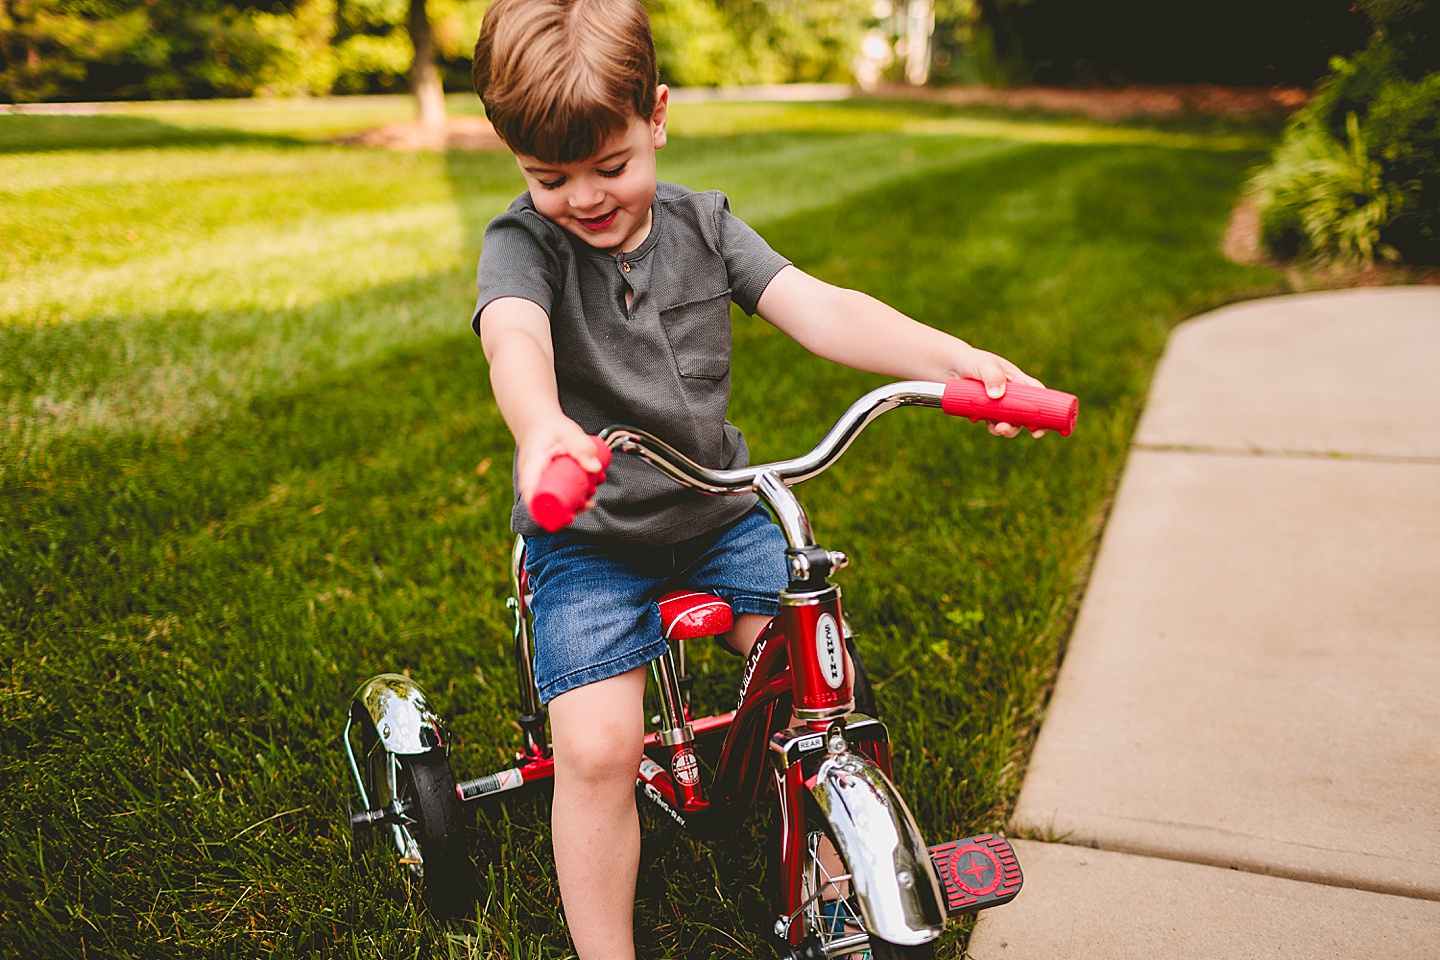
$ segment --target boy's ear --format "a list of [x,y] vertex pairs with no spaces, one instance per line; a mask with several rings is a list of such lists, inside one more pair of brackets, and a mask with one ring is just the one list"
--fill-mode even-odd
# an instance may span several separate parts
[[667,139],[668,103],[668,85],[660,84],[657,88],[657,95],[655,108],[650,120],[651,124],[654,148],[658,149],[665,146]]

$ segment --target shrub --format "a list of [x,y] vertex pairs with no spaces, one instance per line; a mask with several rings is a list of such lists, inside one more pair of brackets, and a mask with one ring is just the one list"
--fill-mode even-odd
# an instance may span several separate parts
[[1320,83],[1314,98],[1289,125],[1270,165],[1255,175],[1251,185],[1258,195],[1263,239],[1272,252],[1285,256],[1304,254],[1370,263],[1377,253],[1391,259],[1440,263],[1440,70],[1440,0],[1358,0],[1374,28],[1367,46],[1353,57],[1332,59],[1332,73]]
[[1396,51],[1388,44],[1373,42],[1350,58],[1335,57],[1330,60],[1331,73],[1317,85],[1315,95],[1304,111],[1306,115],[1322,123],[1337,138],[1345,136],[1346,117],[1354,113],[1361,122],[1367,120],[1371,105],[1389,85],[1403,80]]
[[1372,106],[1366,130],[1369,154],[1381,164],[1387,180],[1397,185],[1401,199],[1393,213],[1393,221],[1383,231],[1384,240],[1405,254],[1407,260],[1440,264],[1440,71],[1415,83],[1394,83],[1385,88]]
[[1288,255],[1303,253],[1336,257],[1343,261],[1372,263],[1377,252],[1388,259],[1398,259],[1398,251],[1380,241],[1381,229],[1389,222],[1401,198],[1393,184],[1387,181],[1379,164],[1368,154],[1355,113],[1347,116],[1347,143],[1342,144],[1314,117],[1304,116],[1290,127],[1271,164],[1257,174],[1252,182],[1260,197],[1262,234],[1271,250]]

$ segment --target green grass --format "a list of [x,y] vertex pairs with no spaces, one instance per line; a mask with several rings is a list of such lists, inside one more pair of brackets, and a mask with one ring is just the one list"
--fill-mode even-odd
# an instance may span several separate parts
[[[386,854],[353,850],[342,817],[346,775],[338,737],[348,696],[368,674],[408,669],[432,695],[458,736],[453,765],[463,777],[497,768],[516,744],[505,600],[510,441],[489,395],[485,362],[467,323],[482,228],[523,187],[507,156],[379,153],[327,145],[328,133],[405,114],[403,104],[173,108],[102,117],[0,117],[0,816],[0,953],[36,956],[565,956],[542,797],[480,814],[475,849],[488,891],[473,920],[438,924],[421,912]],[[1075,436],[1004,442],[930,411],[901,411],[872,426],[837,468],[802,490],[821,541],[855,559],[840,579],[897,746],[897,774],[927,835],[937,840],[1000,827],[1013,800],[1145,391],[1167,332],[1180,320],[1227,301],[1282,290],[1277,275],[1227,264],[1218,247],[1231,200],[1264,141],[1249,133],[953,112],[930,105],[861,104],[676,106],[662,177],[730,192],[734,209],[807,271],[872,292],[914,315],[1005,354],[1083,403]],[[760,810],[734,843],[693,842],[648,813],[637,921],[642,957],[764,955],[770,917],[764,851],[769,812]],[[763,460],[804,450],[875,378],[822,363],[757,320],[737,318],[733,416]],[[734,661],[700,651],[698,695],[707,708],[728,705],[736,682]]]

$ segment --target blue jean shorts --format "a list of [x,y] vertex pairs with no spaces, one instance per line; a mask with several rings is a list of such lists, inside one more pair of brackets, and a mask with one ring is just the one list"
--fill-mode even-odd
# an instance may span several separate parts
[[784,538],[759,506],[732,525],[667,547],[628,546],[562,531],[526,539],[526,563],[534,620],[536,680],[542,704],[571,689],[626,673],[659,657],[667,647],[661,630],[658,600],[665,594],[685,587],[712,593],[728,601],[735,613],[773,616],[779,611],[777,596],[787,583]]

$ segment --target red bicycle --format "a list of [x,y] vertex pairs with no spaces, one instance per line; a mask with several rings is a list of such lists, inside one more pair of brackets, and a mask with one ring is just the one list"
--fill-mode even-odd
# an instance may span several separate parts
[[[990,400],[977,380],[953,380],[946,384],[911,381],[879,387],[853,404],[812,451],[796,459],[733,470],[707,470],[644,431],[616,425],[596,437],[604,462],[612,449],[638,456],[684,486],[713,495],[758,494],[785,536],[789,577],[778,616],[763,630],[744,664],[736,710],[713,716],[692,716],[686,661],[687,641],[724,634],[732,626],[732,611],[719,597],[685,590],[662,597],[659,607],[671,650],[651,664],[661,704],[657,730],[647,737],[636,783],[641,794],[680,826],[704,836],[721,835],[741,823],[769,783],[779,808],[779,898],[773,932],[793,960],[821,960],[869,949],[875,959],[930,956],[947,919],[1008,902],[1019,892],[1023,877],[1013,851],[1003,837],[987,834],[928,846],[892,780],[890,743],[841,610],[841,592],[829,578],[848,563],[845,554],[820,547],[792,487],[832,466],[863,428],[883,413],[900,406],[937,407],[956,415],[1071,433],[1079,404],[1072,395],[1012,383],[1001,400]],[[514,643],[522,739],[515,766],[457,784],[449,767],[446,730],[419,687],[405,675],[385,674],[366,681],[354,697],[343,737],[362,808],[349,816],[353,828],[388,828],[402,863],[418,876],[431,909],[455,908],[472,872],[462,826],[462,804],[496,798],[554,775],[534,674],[522,540],[517,539],[512,560]],[[591,497],[596,482],[567,457],[553,462],[531,504],[541,524],[558,530]],[[724,737],[708,779],[694,749],[699,738]]]

